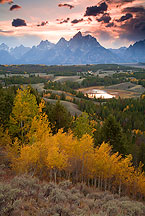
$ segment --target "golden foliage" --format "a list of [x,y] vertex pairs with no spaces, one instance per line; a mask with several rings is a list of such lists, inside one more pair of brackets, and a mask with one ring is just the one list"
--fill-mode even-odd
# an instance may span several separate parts
[[30,145],[25,146],[20,149],[20,155],[13,163],[13,167],[15,171],[20,172],[32,172],[38,175],[43,175],[47,173],[47,177],[51,178],[52,173],[62,178],[68,177],[72,180],[81,181],[87,181],[90,179],[97,182],[99,188],[109,189],[112,187],[114,187],[121,192],[121,187],[126,188],[129,194],[135,194],[140,193],[142,196],[145,195],[145,179],[144,172],[142,172],[142,165],[137,169],[135,169],[132,163],[132,157],[133,156],[129,155],[124,158],[117,153],[112,153],[112,148],[109,144],[105,143],[95,148],[93,146],[93,141],[91,135],[83,135],[81,139],[74,137],[72,133],[64,133],[61,129],[59,132],[53,136],[51,133],[46,133],[41,137]]
[[[93,126],[97,123],[92,121],[90,126],[87,116],[85,113],[77,119],[77,130],[75,131],[78,137],[74,137],[74,134],[70,131],[67,133],[63,133],[63,129],[59,130],[57,134],[52,135],[47,115],[42,111],[45,106],[45,102],[42,100],[34,115],[29,115],[31,111],[30,106],[30,99],[27,105],[27,100],[23,100],[23,93],[26,97],[27,90],[19,90],[15,100],[13,112],[14,118],[13,122],[21,122],[21,118],[27,124],[27,120],[31,118],[29,125],[29,129],[25,136],[27,137],[28,143],[25,142],[23,147],[17,138],[13,144],[8,140],[8,155],[11,160],[13,169],[19,173],[32,173],[41,177],[46,177],[51,180],[54,179],[55,181],[60,178],[69,179],[73,181],[84,181],[90,183],[90,182],[101,189],[118,191],[120,195],[122,190],[128,191],[128,194],[135,195],[140,194],[140,196],[145,196],[145,176],[143,171],[142,173],[142,163],[136,170],[132,163],[132,155],[128,155],[124,158],[118,153],[112,153],[112,147],[107,143],[103,143],[95,148],[94,147],[93,139],[91,135]],[[141,134],[140,130],[135,130],[134,134]],[[21,101],[25,107],[20,107],[18,111],[19,104],[21,106]],[[25,114],[27,112],[27,118],[26,120]]]

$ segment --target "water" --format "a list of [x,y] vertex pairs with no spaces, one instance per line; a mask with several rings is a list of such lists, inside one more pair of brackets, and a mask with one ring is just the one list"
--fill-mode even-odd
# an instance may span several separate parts
[[116,96],[114,95],[108,94],[106,91],[95,89],[91,90],[90,89],[87,93],[89,98],[98,98],[96,99],[100,98],[105,99],[110,99]]

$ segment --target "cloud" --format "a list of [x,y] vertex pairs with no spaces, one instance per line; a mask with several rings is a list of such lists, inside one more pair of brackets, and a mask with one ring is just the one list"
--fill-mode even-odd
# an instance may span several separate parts
[[106,26],[107,28],[112,27],[114,26],[114,22],[110,22],[112,23],[108,23]]
[[14,1],[10,0],[0,0],[0,4],[8,3],[12,3]]
[[15,32],[10,30],[11,31],[7,31],[0,29],[0,33],[7,34],[11,34]]
[[124,12],[127,13],[125,12],[130,13],[145,13],[145,8],[142,6],[138,7],[128,7],[123,9],[122,12]]
[[12,26],[16,27],[27,26],[26,21],[18,18],[17,19],[13,19]]
[[46,21],[42,21],[40,25],[39,23],[37,26],[38,27],[44,26],[48,24],[48,21],[44,22]]
[[92,20],[89,16],[88,21],[92,22]]
[[99,22],[109,23],[111,19],[110,15],[107,13],[106,13],[102,15],[103,16],[96,20]]
[[65,3],[62,4],[61,2],[59,5],[58,3],[58,7],[68,7],[69,9],[73,9],[75,7],[73,5]]
[[13,5],[10,7],[10,11],[16,10],[21,8],[21,6],[17,5]]
[[98,6],[95,6],[87,7],[86,11],[85,16],[97,16],[99,14],[103,14],[106,10],[107,12],[108,5],[104,2],[102,3]]
[[56,20],[59,21],[59,24],[68,23],[70,19],[71,18],[67,18],[65,19],[60,19],[62,20],[58,19]]
[[118,8],[118,6],[130,3],[134,2],[136,0],[107,0],[105,1],[109,4],[113,4],[117,6]]
[[84,21],[83,18],[81,19],[75,19],[71,21],[72,24],[76,24]]
[[135,1],[136,0],[120,0],[122,1],[118,0],[106,0],[106,2],[111,3],[121,3],[119,2],[123,3],[121,4],[128,3]]
[[[90,30],[90,34],[92,34],[95,38],[96,36],[97,40],[101,41],[99,42],[104,41],[110,41],[108,40],[112,39],[112,35],[108,32],[104,30],[98,29],[97,30],[93,31],[95,30],[91,31]],[[89,31],[88,32],[89,34]]]
[[122,22],[132,18],[134,16],[132,14],[128,13],[127,14],[121,17],[121,18],[115,21],[119,22]]
[[145,39],[145,14],[141,15],[140,15],[134,18],[130,19],[125,23],[120,26],[120,37],[123,38],[128,38],[126,39],[134,41],[138,40]]
[[[120,22],[120,27],[119,25],[120,31],[120,38],[126,39],[134,41],[138,40],[145,39],[145,8],[142,6],[134,6],[132,7],[127,7],[122,10],[123,13],[127,13],[126,15],[128,14],[128,16],[122,16],[119,20]],[[125,23],[121,23],[121,22],[125,20],[127,21]],[[133,17],[132,15],[133,13]]]

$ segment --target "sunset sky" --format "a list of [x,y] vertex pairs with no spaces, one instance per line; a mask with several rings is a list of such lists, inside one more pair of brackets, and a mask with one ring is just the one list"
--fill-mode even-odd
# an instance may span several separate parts
[[42,40],[48,40],[55,43],[62,37],[64,37],[68,40],[80,30],[84,35],[89,34],[96,37],[100,44],[107,48],[118,48],[122,46],[128,46],[136,41],[145,39],[145,0],[108,0],[104,1],[90,0],[65,0],[67,1],[59,0],[14,0],[13,2],[10,0],[0,0],[0,44],[3,42],[12,47],[22,44],[29,46],[37,45]]

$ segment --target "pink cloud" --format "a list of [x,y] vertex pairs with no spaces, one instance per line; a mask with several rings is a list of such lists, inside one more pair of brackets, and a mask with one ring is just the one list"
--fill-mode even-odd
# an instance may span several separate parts
[[0,4],[9,3],[13,3],[13,1],[11,0],[0,0]]

